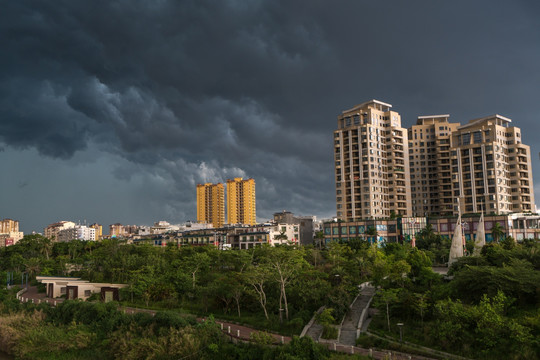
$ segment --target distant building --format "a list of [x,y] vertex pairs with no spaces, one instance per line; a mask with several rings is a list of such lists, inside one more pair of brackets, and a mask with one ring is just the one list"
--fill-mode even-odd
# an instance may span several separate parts
[[4,234],[12,232],[19,232],[19,221],[10,219],[5,219],[0,221],[0,234]]
[[15,242],[13,237],[12,237],[8,234],[0,234],[0,248],[3,247],[14,245]]
[[175,231],[179,230],[179,226],[175,225],[172,225],[166,221],[158,221],[160,222],[155,222],[153,226],[151,227],[150,232],[152,234],[163,234],[168,232]]
[[288,211],[284,210],[274,214],[274,222],[279,223],[291,224],[295,224],[299,226],[300,237],[302,240],[300,245],[309,245],[313,244],[314,234],[314,224],[315,216],[301,216],[297,217]]
[[102,225],[95,223],[93,224],[91,224],[90,227],[95,229],[95,240],[98,241],[103,239],[102,226]]
[[5,219],[0,221],[0,247],[3,247],[13,245],[23,238],[24,234],[19,231],[19,221],[14,220],[10,219]]
[[95,228],[90,227],[83,225],[75,225],[74,227],[65,229],[58,232],[56,241],[61,242],[68,242],[73,240],[77,240],[96,241],[96,232]]
[[58,234],[60,231],[75,227],[76,223],[69,221],[59,221],[61,222],[54,223],[47,226],[44,230],[44,236],[54,242],[58,242]]
[[255,180],[251,178],[244,180],[241,178],[227,179],[227,223],[231,225],[234,224],[256,225],[256,203]]
[[251,226],[244,225],[232,226],[228,226],[216,229],[202,229],[182,231],[175,236],[170,237],[164,240],[155,240],[154,245],[163,246],[171,242],[180,246],[191,245],[196,246],[213,245],[221,249],[229,249],[233,248],[242,249],[247,249],[266,244],[273,246],[280,244],[299,245],[301,242],[301,235],[298,224],[274,223],[268,223]]
[[127,236],[128,232],[123,225],[119,223],[114,223],[116,224],[109,225],[109,235],[111,238],[114,237],[120,238],[125,237]]
[[197,184],[197,221],[200,223],[211,224],[216,228],[222,227],[225,221],[225,204],[224,185],[220,183],[216,184],[206,183],[206,184]]

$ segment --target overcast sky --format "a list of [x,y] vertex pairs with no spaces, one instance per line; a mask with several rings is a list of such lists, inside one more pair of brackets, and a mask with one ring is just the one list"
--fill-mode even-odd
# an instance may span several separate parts
[[258,218],[263,221],[284,208],[300,215],[335,216],[332,150],[332,135],[339,112],[373,98],[386,102],[402,115],[403,126],[410,127],[419,115],[450,114],[450,121],[465,123],[472,119],[497,113],[512,119],[514,125],[523,129],[523,142],[531,146],[536,195],[539,197],[540,10],[539,1],[357,1],[272,0],[190,1],[16,1],[1,1],[0,22],[0,218],[19,219],[23,232],[42,231],[47,224],[61,220],[99,222],[107,233],[109,223],[148,224],[161,220],[177,223],[196,218],[196,183],[221,182],[236,176],[251,177],[256,181]]

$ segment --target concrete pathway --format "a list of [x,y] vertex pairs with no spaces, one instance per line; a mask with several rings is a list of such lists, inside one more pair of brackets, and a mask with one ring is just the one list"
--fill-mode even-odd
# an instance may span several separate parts
[[319,314],[325,309],[325,306],[321,306],[323,307],[319,308],[312,318],[304,328],[301,334],[300,333],[300,337],[306,336],[310,337],[313,341],[318,342],[322,334],[323,330],[323,326],[317,323],[316,324],[316,319]]
[[65,300],[61,298],[52,299],[47,297],[45,293],[39,293],[37,287],[33,286],[28,286],[25,292],[18,296],[18,300],[22,302],[31,302],[37,304],[45,302],[51,304],[49,305],[55,306]]
[[358,328],[362,325],[360,321],[363,314],[367,313],[367,308],[370,302],[375,293],[375,289],[369,285],[363,287],[359,294],[351,305],[349,310],[345,317],[341,327],[340,334],[338,342],[343,345],[355,345],[359,333]]

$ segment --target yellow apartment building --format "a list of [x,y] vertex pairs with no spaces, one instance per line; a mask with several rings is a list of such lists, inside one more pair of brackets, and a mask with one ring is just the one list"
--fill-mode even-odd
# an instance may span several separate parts
[[223,226],[225,218],[224,209],[225,202],[224,201],[224,185],[220,183],[215,184],[209,183],[197,184],[197,221],[200,223],[205,223],[212,224],[214,228],[219,228]]
[[237,224],[256,225],[256,203],[255,180],[251,178],[244,180],[242,178],[227,179],[227,224]]
[[0,221],[0,233],[4,234],[7,233],[15,232],[19,232],[19,221],[10,219],[5,219]]

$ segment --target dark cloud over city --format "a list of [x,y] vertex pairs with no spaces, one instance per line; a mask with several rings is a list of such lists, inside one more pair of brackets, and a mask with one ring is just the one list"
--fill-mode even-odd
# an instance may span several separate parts
[[2,162],[0,216],[20,219],[23,231],[39,230],[57,220],[92,221],[107,225],[115,222],[147,224],[161,219],[176,223],[195,218],[195,184],[203,182],[215,182],[238,176],[255,178],[257,185],[257,214],[260,219],[270,218],[273,212],[288,209],[300,215],[333,216],[335,212],[332,147],[332,135],[339,112],[373,98],[393,104],[407,128],[421,115],[450,113],[452,121],[464,123],[474,118],[498,113],[512,119],[515,125],[523,129],[525,143],[531,145],[535,183],[540,181],[537,107],[540,91],[540,7],[534,1],[370,1],[76,1],[3,1],[0,18],[0,158]]

